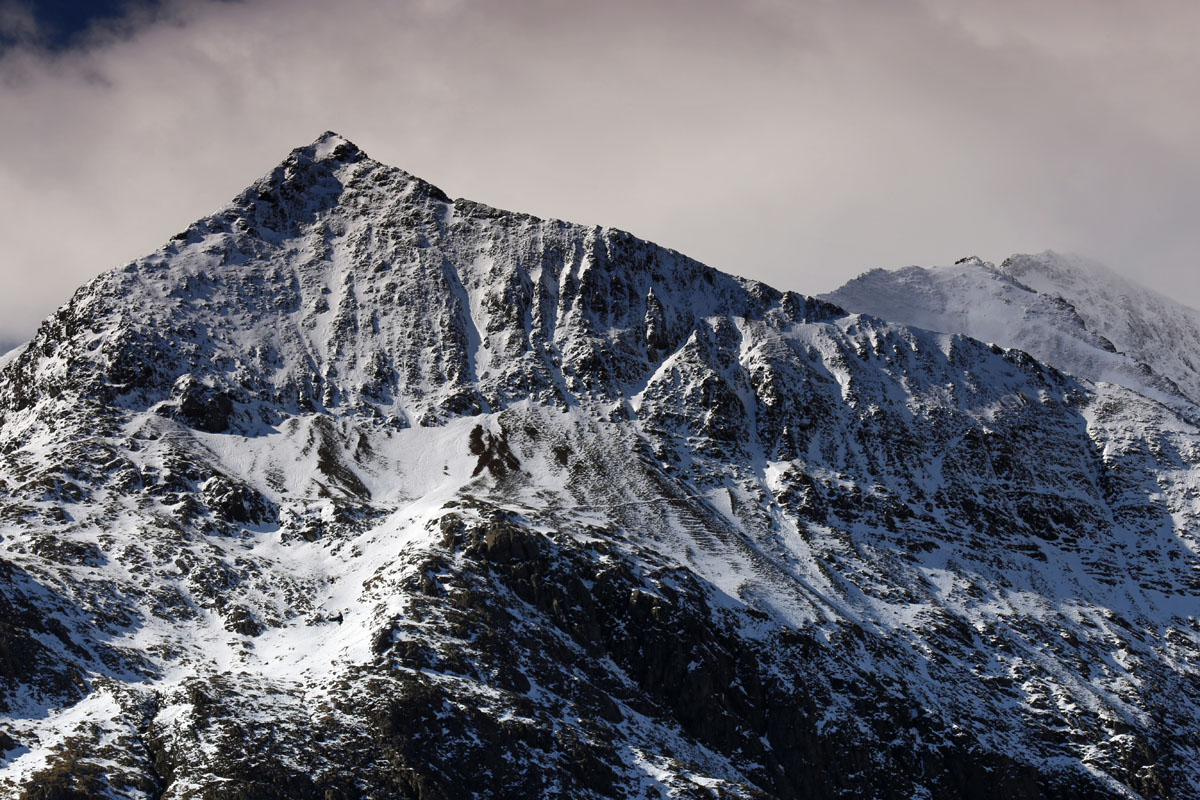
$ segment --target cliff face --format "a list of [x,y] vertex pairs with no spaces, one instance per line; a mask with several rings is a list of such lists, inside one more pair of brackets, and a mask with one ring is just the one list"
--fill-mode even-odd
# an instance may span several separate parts
[[163,248],[82,288],[0,372],[0,696],[6,789],[16,797],[896,797],[1200,797],[1200,642],[1197,525],[1200,436],[1185,397],[1165,404],[1133,388],[1070,377],[1017,351],[847,313],[835,305],[732,277],[621,232],[537,219],[455,199],[327,134]]

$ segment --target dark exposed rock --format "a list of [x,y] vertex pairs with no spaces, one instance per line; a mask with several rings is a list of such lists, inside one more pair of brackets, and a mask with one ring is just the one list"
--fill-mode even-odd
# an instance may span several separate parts
[[279,518],[276,505],[248,486],[224,476],[214,476],[202,485],[202,496],[205,504],[224,520],[246,524],[256,524],[275,521]]
[[58,619],[45,617],[46,607],[23,591],[20,587],[33,588],[29,576],[7,562],[0,560],[0,710],[11,711],[25,692],[30,691],[50,702],[73,702],[84,696],[88,687],[83,666],[89,659]]
[[226,393],[205,386],[192,375],[184,375],[175,384],[172,390],[172,414],[183,423],[198,430],[210,433],[222,433],[229,429],[234,407],[233,401]]
[[502,477],[508,472],[519,468],[519,461],[509,448],[506,434],[502,431],[498,436],[485,430],[480,426],[476,426],[471,431],[468,444],[469,450],[472,455],[478,456],[478,461],[471,475],[476,476],[486,471],[497,477]]

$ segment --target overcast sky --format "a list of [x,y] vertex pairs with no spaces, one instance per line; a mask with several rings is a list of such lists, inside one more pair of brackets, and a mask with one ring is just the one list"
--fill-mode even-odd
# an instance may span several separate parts
[[610,0],[606,2],[431,0],[264,0],[145,3],[0,2],[0,343],[20,340],[90,277],[154,250],[191,221],[213,211],[299,146],[333,128],[378,159],[429,179],[450,194],[535,214],[622,228],[723,269],[806,293],[827,291],[868,268],[944,264],[974,253],[988,260],[1050,248],[1090,255],[1172,297],[1200,307],[1200,4],[1189,0],[1005,0]]

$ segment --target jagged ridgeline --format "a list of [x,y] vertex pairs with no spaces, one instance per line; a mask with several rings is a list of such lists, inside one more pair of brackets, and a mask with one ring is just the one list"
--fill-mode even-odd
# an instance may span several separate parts
[[160,250],[86,285],[2,366],[0,390],[0,787],[12,798],[789,798],[1183,798],[1200,796],[1200,584],[1197,553],[1200,435],[1189,402],[1166,403],[1133,389],[1071,377],[1018,351],[887,322],[720,272],[622,232],[535,218],[457,199],[327,133]]

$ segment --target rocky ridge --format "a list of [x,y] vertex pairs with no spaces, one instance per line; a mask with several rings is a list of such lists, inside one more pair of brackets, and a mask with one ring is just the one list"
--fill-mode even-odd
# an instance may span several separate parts
[[1200,797],[1200,653],[1197,468],[1200,436],[1185,393],[1071,377],[1016,350],[846,312],[837,305],[732,277],[622,232],[513,214],[447,195],[328,133],[160,250],[85,285],[0,372],[0,703],[4,790],[16,798],[884,797]]

